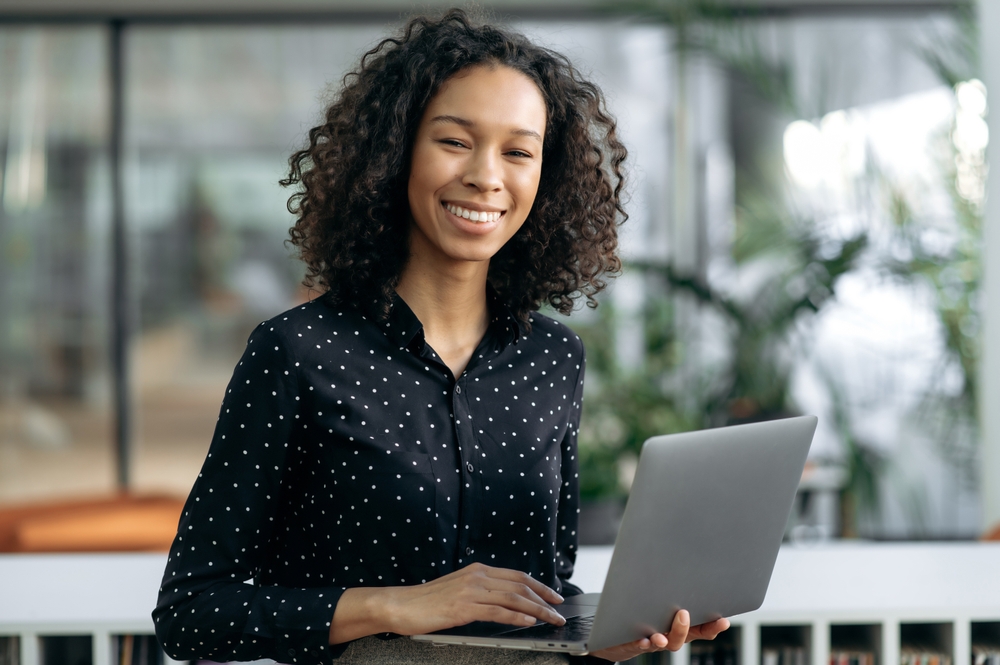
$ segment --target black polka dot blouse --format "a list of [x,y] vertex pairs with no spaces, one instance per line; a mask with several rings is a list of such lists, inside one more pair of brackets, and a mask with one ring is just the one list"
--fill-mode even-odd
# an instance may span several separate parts
[[523,331],[491,292],[492,324],[457,381],[423,338],[421,322],[398,296],[386,321],[364,311],[333,306],[321,297],[256,327],[227,389],[209,453],[185,506],[153,614],[159,640],[171,658],[226,661],[268,658],[287,663],[331,662],[347,645],[328,646],[329,628],[338,599],[347,587],[421,584],[475,562],[524,571],[566,596],[581,592],[567,581],[573,572],[578,512],[576,442],[582,395],[584,352],[580,339],[566,326],[539,314],[532,315],[530,331]]

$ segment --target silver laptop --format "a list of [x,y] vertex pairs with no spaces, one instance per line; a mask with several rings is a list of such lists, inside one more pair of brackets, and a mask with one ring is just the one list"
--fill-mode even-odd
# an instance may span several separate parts
[[762,605],[817,422],[815,415],[789,419],[654,437],[644,445],[602,593],[571,597],[555,608],[568,620],[563,627],[540,622],[528,628],[480,622],[412,638],[437,644],[459,644],[584,654],[646,637],[669,628],[678,609],[688,609],[693,625],[754,610]]

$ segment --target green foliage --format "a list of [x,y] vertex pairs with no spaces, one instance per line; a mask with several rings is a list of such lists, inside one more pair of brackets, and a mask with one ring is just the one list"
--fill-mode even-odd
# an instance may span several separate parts
[[856,538],[859,534],[858,522],[860,517],[873,517],[877,515],[880,507],[879,491],[880,479],[886,468],[888,460],[873,446],[859,437],[852,423],[847,399],[839,382],[831,376],[829,372],[823,372],[823,380],[831,397],[833,425],[844,448],[844,462],[846,469],[846,482],[842,490],[842,508],[841,515],[843,536]]
[[642,268],[660,273],[674,291],[692,296],[703,306],[713,309],[727,321],[730,334],[731,359],[716,390],[708,395],[703,408],[710,420],[719,423],[767,418],[787,412],[791,361],[788,351],[794,330],[833,299],[838,279],[855,268],[869,241],[864,232],[843,240],[830,238],[810,220],[795,220],[765,197],[751,198],[739,210],[737,233],[733,246],[733,257],[737,265],[745,267],[753,263],[765,273],[750,292],[737,296],[726,293],[702,280],[677,273],[671,265],[635,264]]
[[937,443],[946,460],[962,472],[967,482],[973,483],[976,476],[974,447],[978,437],[978,374],[981,339],[981,317],[979,306],[982,283],[982,213],[975,205],[960,195],[956,187],[956,151],[949,135],[942,135],[939,144],[942,173],[951,196],[955,215],[951,223],[942,227],[940,220],[919,217],[905,201],[905,196],[886,183],[889,198],[896,202],[889,207],[893,211],[894,237],[901,250],[883,260],[882,265],[889,275],[902,282],[929,287],[934,299],[935,312],[943,333],[945,350],[941,363],[942,375],[950,367],[960,369],[961,385],[957,392],[946,394],[936,392],[926,395],[917,416],[923,428]]
[[620,495],[625,492],[622,464],[636,458],[644,441],[651,436],[694,429],[699,423],[697,419],[685,415],[679,407],[666,381],[676,368],[678,351],[673,324],[672,305],[664,291],[657,296],[650,297],[642,314],[644,347],[644,361],[641,367],[631,370],[622,367],[616,356],[616,327],[620,323],[610,302],[602,303],[591,322],[584,324],[573,323],[574,328],[582,338],[587,349],[587,390],[584,400],[579,441],[581,497],[591,499]]
[[[911,195],[891,184],[871,163],[858,187],[887,192],[865,216],[891,219],[892,252],[871,245],[871,238],[886,236],[880,227],[877,236],[862,232],[846,238],[836,237],[810,219],[795,219],[779,186],[766,186],[762,180],[779,175],[771,165],[750,178],[741,171],[743,186],[737,194],[738,220],[731,257],[740,269],[754,268],[762,277],[737,293],[723,291],[695,275],[681,274],[665,263],[633,263],[627,268],[660,277],[673,291],[711,310],[727,322],[731,355],[718,381],[704,380],[709,389],[697,391],[696,413],[682,409],[666,388],[682,351],[671,321],[659,323],[662,345],[658,346],[647,330],[647,346],[654,349],[642,371],[628,376],[614,369],[614,342],[610,311],[585,334],[591,336],[589,370],[598,375],[602,386],[584,407],[590,433],[582,432],[581,459],[593,483],[588,492],[610,492],[617,488],[616,455],[633,449],[641,434],[658,425],[679,429],[772,416],[795,409],[788,401],[791,347],[807,322],[835,299],[838,279],[864,262],[877,263],[894,279],[930,287],[947,349],[941,367],[961,370],[961,386],[957,393],[928,395],[917,416],[955,464],[964,465],[972,478],[975,456],[968,443],[975,440],[980,326],[978,303],[982,279],[981,212],[956,191],[956,151],[948,137],[943,137],[942,174],[952,191],[955,226],[943,229],[915,214]],[[795,119],[814,116],[802,106],[824,110],[823,100],[801,100],[793,87],[792,64],[766,49],[752,19],[759,15],[747,6],[709,0],[630,0],[606,5],[609,12],[670,26],[678,59],[689,53],[704,54],[723,66],[781,115]],[[847,477],[845,512],[849,530],[861,514],[877,515],[880,483],[889,463],[870,444],[857,436],[841,386],[827,377],[833,404],[833,418],[843,446]],[[975,76],[980,58],[975,3],[963,0],[952,7],[956,30],[948,26],[913,48],[944,83],[954,86]],[[641,404],[671,421],[650,426],[628,408]],[[614,441],[602,447],[589,445],[600,440]]]

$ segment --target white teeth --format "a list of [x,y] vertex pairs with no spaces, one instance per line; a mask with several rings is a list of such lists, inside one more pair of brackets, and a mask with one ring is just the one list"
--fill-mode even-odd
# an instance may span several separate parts
[[494,222],[498,220],[503,213],[500,212],[473,211],[451,204],[446,204],[446,209],[451,213],[474,222]]

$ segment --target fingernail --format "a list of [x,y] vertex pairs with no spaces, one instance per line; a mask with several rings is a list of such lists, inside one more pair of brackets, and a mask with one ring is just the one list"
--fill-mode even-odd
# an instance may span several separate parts
[[534,624],[536,620],[535,619],[534,617],[528,615],[524,615],[523,618],[526,623],[529,623]]
[[555,595],[558,599],[561,602],[565,600],[564,597],[559,594],[555,592],[554,593]]

